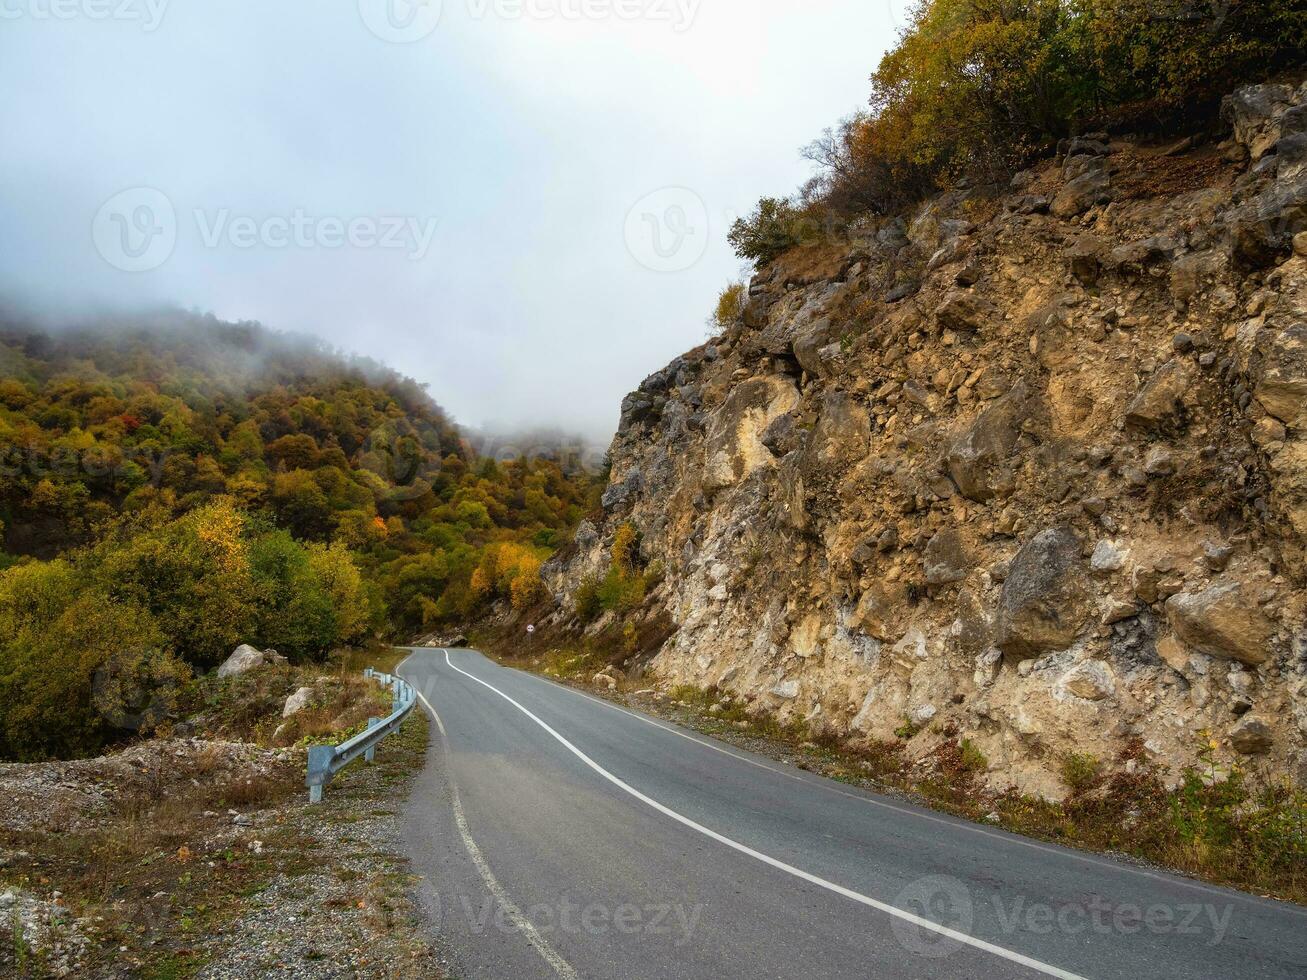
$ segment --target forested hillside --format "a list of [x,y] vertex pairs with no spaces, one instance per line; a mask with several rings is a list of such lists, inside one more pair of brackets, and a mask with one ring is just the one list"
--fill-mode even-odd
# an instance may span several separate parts
[[470,616],[498,597],[525,604],[537,599],[540,563],[593,504],[594,484],[575,461],[536,457],[501,461],[480,458],[421,386],[372,362],[346,359],[309,340],[205,317],[162,314],[133,320],[48,330],[11,318],[0,324],[0,698],[0,756],[24,758],[94,749],[123,725],[137,729],[167,715],[167,692],[193,672],[209,670],[238,643],[249,642],[302,660],[375,635],[395,635]]

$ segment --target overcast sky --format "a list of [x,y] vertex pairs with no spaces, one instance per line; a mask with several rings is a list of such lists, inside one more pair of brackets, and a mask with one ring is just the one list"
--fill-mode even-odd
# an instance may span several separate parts
[[427,0],[13,0],[0,2],[0,292],[63,302],[169,303],[312,334],[385,362],[425,383],[457,420],[481,426],[559,425],[602,438],[612,433],[622,395],[675,355],[703,341],[715,295],[742,267],[724,240],[730,221],[764,194],[789,193],[811,172],[797,150],[826,127],[865,103],[871,72],[900,25],[900,0]]

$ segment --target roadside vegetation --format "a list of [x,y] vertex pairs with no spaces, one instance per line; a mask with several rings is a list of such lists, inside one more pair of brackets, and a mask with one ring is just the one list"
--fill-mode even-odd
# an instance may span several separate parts
[[504,598],[524,608],[540,598],[539,567],[595,503],[598,485],[576,459],[511,453],[483,459],[420,386],[369,361],[346,359],[312,342],[241,324],[173,313],[126,323],[99,323],[49,332],[31,325],[0,323],[0,759],[32,760],[90,754],[131,734],[147,734],[175,716],[180,691],[244,643],[275,650],[297,664],[322,662],[330,651],[469,620]]
[[820,170],[792,199],[764,198],[751,215],[736,222],[729,238],[739,256],[764,265],[795,245],[822,241],[860,214],[896,214],[948,184],[997,184],[1066,137],[1094,130],[1198,131],[1215,121],[1221,97],[1237,84],[1264,79],[1301,64],[1307,45],[1307,5],[1279,0],[1241,0],[1211,5],[1172,0],[925,0],[915,6],[910,24],[873,74],[869,107],[828,132],[804,151]]
[[[293,717],[294,728],[275,739],[287,687],[308,679],[289,667],[266,667],[230,680],[205,679],[186,692],[206,740],[164,738],[138,743],[124,753],[96,760],[0,768],[0,783],[13,800],[0,823],[0,893],[9,896],[0,948],[0,975],[20,977],[55,976],[182,978],[238,955],[271,972],[294,967],[287,957],[329,960],[359,976],[386,976],[401,961],[416,974],[441,976],[421,935],[409,893],[413,880],[382,834],[414,774],[422,768],[429,731],[420,712],[379,748],[375,766],[356,763],[336,778],[321,807],[307,806],[302,753],[264,746],[341,740],[360,718],[387,711],[388,695],[353,672],[331,675],[311,707]],[[261,935],[246,920],[259,921],[270,901],[282,915],[305,922],[278,940]]]

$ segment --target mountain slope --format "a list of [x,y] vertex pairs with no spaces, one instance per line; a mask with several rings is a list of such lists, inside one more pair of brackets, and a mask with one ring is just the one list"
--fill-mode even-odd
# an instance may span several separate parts
[[[989,784],[1060,799],[1068,758],[1114,773],[1155,766],[1174,787],[1187,769],[1307,783],[1307,647],[1302,643],[1307,497],[1301,429],[1307,381],[1301,334],[1307,314],[1307,186],[1299,135],[1307,88],[1268,84],[1238,91],[1227,108],[1234,135],[1191,151],[1135,138],[1080,137],[1006,188],[965,187],[935,196],[904,218],[861,218],[845,238],[796,247],[762,268],[749,287],[747,308],[722,336],[656,373],[626,400],[601,525],[581,527],[576,547],[545,568],[559,605],[550,626],[608,642],[670,619],[672,638],[614,658],[668,686],[693,685],[855,748],[896,741],[921,762],[965,743]],[[613,576],[618,535],[641,542],[633,571],[657,564],[656,585],[634,608],[590,603],[592,584]]]

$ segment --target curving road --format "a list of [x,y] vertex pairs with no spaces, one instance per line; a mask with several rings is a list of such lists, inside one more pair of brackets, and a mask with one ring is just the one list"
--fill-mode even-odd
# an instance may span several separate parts
[[416,650],[400,669],[436,721],[426,768],[403,819],[409,852],[424,881],[423,898],[458,978],[959,978],[1053,977],[1298,978],[1307,977],[1307,910],[1029,840],[864,792],[736,749],[528,674],[500,667],[474,651]]

